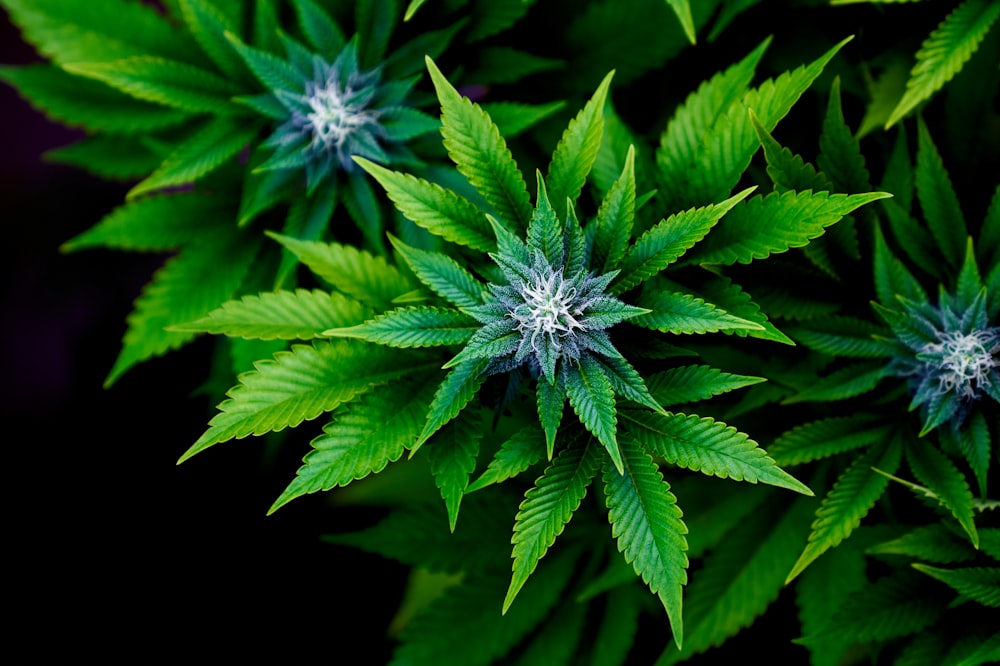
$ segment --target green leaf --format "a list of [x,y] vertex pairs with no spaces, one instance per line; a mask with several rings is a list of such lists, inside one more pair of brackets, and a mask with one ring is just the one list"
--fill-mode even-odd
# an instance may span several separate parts
[[548,197],[545,184],[540,172],[536,171],[537,191],[537,203],[528,226],[526,242],[528,247],[540,251],[550,265],[557,266],[562,263],[564,251],[563,229]]
[[529,130],[559,111],[565,106],[565,102],[559,101],[551,103],[536,105],[502,101],[496,102],[484,102],[481,106],[496,125],[502,136],[509,140]]
[[[504,46],[483,47],[479,50],[476,65],[472,67],[466,76],[466,80],[488,84],[517,83],[526,77],[539,72],[565,68],[565,61],[542,57],[520,50]],[[491,111],[490,116],[497,118]]]
[[162,161],[162,156],[143,145],[139,145],[131,138],[107,134],[102,134],[88,137],[67,146],[47,151],[42,155],[44,161],[51,163],[67,164],[89,172],[101,178],[111,180],[138,180],[156,169]]
[[238,33],[238,28],[226,14],[208,0],[180,0],[180,5],[184,20],[199,46],[228,78],[241,79],[246,75],[246,70],[241,59],[225,37],[226,32]]
[[586,428],[605,446],[615,467],[622,471],[622,461],[616,436],[617,424],[614,393],[610,381],[598,364],[589,354],[585,354],[571,367],[566,368],[565,375],[566,395],[572,408]]
[[481,326],[475,319],[463,313],[442,308],[427,306],[415,306],[392,310],[369,321],[345,328],[332,328],[323,333],[328,336],[360,338],[372,342],[397,347],[417,347],[455,345],[467,342]]
[[722,202],[674,214],[663,220],[643,234],[628,251],[621,264],[621,269],[611,286],[611,291],[618,294],[626,292],[661,271],[679,258],[689,249],[702,240],[723,216],[752,192],[754,188],[748,188]]
[[301,73],[289,62],[267,51],[246,45],[234,33],[226,33],[226,38],[247,67],[264,87],[272,92],[280,90],[292,93],[302,94],[305,89],[305,82]]
[[39,52],[57,63],[109,61],[132,56],[149,55],[188,60],[192,57],[192,42],[153,7],[139,3],[122,0],[89,0],[85,2],[68,2],[64,0],[3,0],[13,22],[19,26],[27,41],[35,45]]
[[930,97],[957,74],[976,50],[1000,14],[1000,5],[990,0],[966,0],[946,17],[923,43],[916,55],[916,62],[907,81],[906,90],[885,125],[887,129],[904,117],[919,104]]
[[768,454],[781,466],[797,465],[828,457],[851,450],[870,447],[886,440],[892,429],[891,425],[885,424],[881,418],[873,414],[857,414],[852,416],[824,418],[794,427],[781,435],[767,447]]
[[837,191],[847,193],[858,193],[872,190],[864,157],[861,152],[859,143],[845,122],[841,106],[840,85],[840,78],[836,77],[831,88],[830,96],[819,142],[820,148],[817,164],[823,172],[834,184]]
[[748,625],[777,599],[784,586],[784,577],[794,560],[808,525],[811,502],[803,498],[789,504],[788,499],[773,497],[770,502],[747,514],[741,522],[727,534],[723,543],[710,554],[695,575],[685,597],[685,621],[688,628],[683,651],[668,646],[657,662],[661,666],[673,664],[720,644]]
[[[874,282],[879,301],[886,305],[893,306],[897,305],[896,296],[900,295],[910,300],[918,302],[927,302],[927,296],[919,281],[913,276],[903,263],[891,254],[880,227],[877,223],[874,228]],[[891,208],[895,208],[895,203],[889,200],[886,204]]]
[[656,291],[646,290],[638,300],[637,305],[651,312],[631,319],[632,323],[647,328],[679,334],[697,334],[738,329],[763,330],[762,326],[751,321],[734,316],[725,311],[692,295],[668,291]]
[[411,455],[444,425],[456,417],[474,397],[486,379],[484,372],[490,359],[474,358],[462,362],[451,369],[438,388],[427,415],[427,419]]
[[767,381],[764,378],[727,373],[706,365],[689,365],[670,369],[652,375],[646,382],[651,395],[660,405],[669,406],[702,400],[737,389]]
[[354,157],[355,161],[379,182],[395,205],[409,220],[446,240],[486,252],[495,250],[496,242],[491,228],[483,214],[476,206],[453,192],[428,181],[409,175],[391,171],[361,157]]
[[63,244],[60,249],[64,252],[72,252],[84,249],[100,247],[142,252],[174,250],[207,234],[206,224],[210,227],[216,225],[216,221],[229,219],[232,215],[232,204],[224,198],[197,193],[182,193],[172,195],[154,196],[130,202],[116,208],[91,228]]
[[436,385],[426,376],[412,376],[390,381],[335,409],[322,434],[310,443],[313,450],[306,456],[294,479],[268,510],[269,515],[294,499],[313,492],[329,490],[382,471],[388,463],[397,461],[405,450],[414,444],[421,428]]
[[603,110],[613,72],[605,76],[593,95],[583,108],[570,122],[560,139],[554,151],[547,172],[546,181],[557,210],[563,210],[565,200],[576,201],[596,158],[603,131]]
[[311,345],[293,345],[291,350],[276,353],[273,360],[264,360],[255,364],[255,370],[243,374],[239,379],[239,384],[228,392],[229,397],[218,406],[219,412],[210,422],[207,431],[179,458],[181,462],[217,443],[296,426],[303,421],[312,420],[376,386],[419,370],[434,367],[422,356],[352,340],[316,341]]
[[562,418],[567,398],[564,375],[560,373],[556,375],[554,383],[543,377],[536,382],[536,401],[539,421],[544,431],[547,457],[551,461],[558,428]]
[[953,434],[955,438],[956,447],[965,457],[977,480],[979,494],[982,498],[987,496],[987,478],[992,448],[990,432],[984,414],[979,410],[970,415],[967,422]]
[[826,228],[865,204],[891,196],[882,192],[848,195],[805,191],[754,197],[734,207],[715,227],[710,235],[688,254],[687,263],[719,263],[723,264],[746,263],[794,248],[807,245],[809,241],[822,235]]
[[[390,666],[432,666],[451,663],[466,666],[489,666],[502,658],[537,627],[563,597],[573,569],[575,553],[562,553],[550,562],[542,563],[538,572],[520,593],[521,601],[502,617],[497,611],[502,605],[503,578],[497,574],[465,577],[461,584],[448,588],[443,595],[434,601],[404,629]],[[455,640],[459,636],[475,636],[476,640]]]
[[333,243],[323,243],[315,241],[303,241],[270,232],[264,232],[290,251],[315,274],[342,292],[381,311],[391,308],[394,299],[411,291],[414,285],[399,269],[388,264],[385,259],[350,246]]
[[761,123],[752,109],[749,113],[752,125],[762,146],[767,164],[767,172],[775,186],[775,191],[780,192],[806,190],[828,191],[834,189],[825,174],[817,172],[814,166],[778,143]]
[[[966,239],[968,235],[966,224],[960,208],[958,199],[942,160],[932,140],[925,124],[921,119],[918,123],[918,145],[916,171],[916,181],[917,193],[926,223],[941,253],[951,267],[957,270],[962,264],[965,255]],[[995,6],[1000,14],[1000,5]]]
[[957,538],[951,529],[942,523],[936,523],[914,529],[894,539],[874,545],[866,550],[867,554],[882,555],[900,555],[943,564],[967,561],[975,558],[977,552],[967,541]]
[[711,418],[672,413],[658,414],[629,410],[622,412],[622,418],[628,421],[627,432],[638,440],[646,451],[663,457],[667,462],[708,475],[753,483],[761,482],[812,496],[812,491],[780,468],[756,442],[734,428]]
[[681,519],[682,513],[670,488],[650,456],[639,448],[634,441],[626,439],[621,442],[622,467],[605,463],[602,468],[613,538],[617,540],[619,550],[635,571],[659,598],[667,612],[674,641],[680,650],[684,636],[682,614],[682,588],[687,582],[686,527]]
[[466,490],[466,494],[493,484],[499,483],[522,473],[541,460],[545,447],[545,442],[542,432],[535,426],[524,427],[502,443],[487,468]]
[[525,230],[532,210],[526,185],[497,127],[480,107],[461,95],[446,79],[428,56],[426,62],[442,108],[442,134],[447,152],[459,170],[497,212],[503,222],[519,230]]
[[835,612],[832,619],[825,629],[796,641],[809,644],[818,639],[835,638],[847,643],[885,641],[895,637],[912,635],[932,625],[945,609],[939,600],[923,592],[922,582],[915,571],[899,569],[891,574],[863,587],[850,596]]
[[787,576],[786,583],[794,579],[812,562],[830,548],[835,547],[850,535],[885,490],[889,481],[886,477],[873,471],[872,466],[891,474],[899,464],[901,453],[899,441],[894,439],[890,443],[874,446],[858,457],[840,476],[817,510],[807,545]]
[[684,32],[691,44],[696,44],[696,30],[693,22],[689,0],[666,0],[667,4],[672,8],[684,30]]
[[233,297],[248,272],[259,247],[257,240],[223,232],[207,233],[203,230],[200,242],[185,246],[181,253],[169,259],[144,288],[128,318],[128,328],[124,336],[122,349],[104,383],[108,387],[136,364],[180,347],[193,339],[195,333],[167,331],[167,327],[199,318]]
[[485,287],[470,273],[452,258],[441,253],[414,248],[407,245],[390,235],[390,240],[394,247],[421,281],[440,296],[459,308],[470,308],[482,304]]
[[438,431],[429,445],[428,459],[431,472],[446,504],[450,530],[455,531],[460,504],[468,486],[470,477],[475,467],[481,439],[484,431],[480,418],[471,416],[469,412],[465,412],[462,416],[452,421]]
[[949,510],[969,536],[974,546],[978,547],[979,539],[973,519],[973,495],[963,475],[947,456],[943,454],[927,441],[922,439],[908,442],[906,449],[907,460],[915,476],[936,495],[940,502]]
[[295,10],[300,27],[314,49],[329,61],[337,55],[345,45],[345,38],[340,28],[320,6],[312,0],[292,0],[292,4]]
[[888,329],[865,320],[852,317],[834,315],[814,318],[808,322],[808,327],[786,327],[785,331],[798,342],[814,350],[833,356],[843,356],[857,358],[884,358],[893,355],[893,348],[873,336],[890,337],[891,333]]
[[231,101],[232,96],[240,92],[239,88],[228,80],[207,70],[185,63],[152,56],[137,56],[109,62],[77,62],[67,63],[63,66],[68,72],[100,81],[136,98],[193,113],[209,113],[219,115],[241,115],[244,109]]
[[803,402],[824,402],[847,399],[861,395],[870,391],[883,379],[891,375],[884,363],[873,363],[861,362],[844,367],[816,380],[812,381],[807,388],[801,390],[784,400],[781,404],[793,404]]
[[591,265],[599,273],[606,273],[618,268],[629,247],[635,213],[635,172],[634,168],[635,152],[631,145],[626,155],[624,166],[620,175],[607,192],[601,204],[594,222],[593,240],[591,244]]
[[327,329],[340,326],[350,326],[361,323],[371,315],[371,311],[360,304],[338,293],[330,293],[319,290],[297,289],[293,291],[278,291],[247,295],[238,300],[228,301],[202,318],[186,323],[172,326],[170,330],[204,332],[249,339],[274,340],[307,340],[322,336]]
[[636,585],[617,587],[609,591],[606,597],[604,612],[594,642],[593,652],[588,666],[622,666],[626,661],[639,629],[639,619],[644,594]]
[[524,501],[520,505],[514,528],[512,578],[504,603],[502,612],[506,613],[524,584],[535,570],[539,562],[564,529],[586,494],[587,488],[597,471],[601,460],[600,451],[592,442],[563,448],[531,489],[526,492]]
[[20,67],[0,66],[0,79],[14,86],[20,94],[48,116],[72,127],[81,127],[91,132],[109,132],[128,135],[139,135],[180,125],[190,117],[186,112],[139,100],[97,81],[72,75],[60,68],[47,64],[34,64]]
[[260,128],[259,124],[222,117],[210,120],[179,145],[153,173],[133,187],[126,195],[130,199],[156,190],[191,183],[217,169],[242,151],[257,135]]
[[963,596],[983,605],[995,608],[1000,608],[1000,568],[975,567],[952,569],[944,569],[920,563],[913,563],[914,568],[946,584]]

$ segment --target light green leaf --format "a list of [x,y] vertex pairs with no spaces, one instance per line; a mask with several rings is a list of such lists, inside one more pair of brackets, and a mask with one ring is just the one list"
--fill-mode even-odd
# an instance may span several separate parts
[[825,175],[816,171],[815,167],[806,161],[799,155],[780,145],[762,124],[754,112],[749,110],[751,123],[764,151],[768,174],[774,183],[776,192],[798,191],[803,190],[830,191],[834,188]]
[[966,0],[946,17],[923,43],[916,55],[917,61],[912,70],[903,95],[885,125],[887,129],[904,117],[919,104],[930,97],[956,75],[976,50],[1000,14],[1000,5],[990,0]]
[[642,327],[679,334],[697,334],[738,329],[763,330],[762,326],[751,321],[734,316],[725,311],[692,295],[668,291],[653,291],[647,289],[638,300],[637,306],[649,309],[649,313],[632,318],[631,322]]
[[786,583],[794,579],[812,562],[827,550],[836,546],[849,536],[883,493],[888,483],[887,477],[873,471],[872,467],[891,473],[897,468],[901,455],[900,444],[897,439],[889,443],[872,447],[857,458],[839,478],[825,498],[816,513],[807,545],[787,576]]
[[290,351],[278,352],[273,359],[255,363],[256,369],[241,375],[239,384],[228,392],[229,397],[218,406],[219,412],[210,422],[207,431],[181,456],[181,462],[217,443],[295,426],[304,421],[311,420],[378,385],[420,370],[433,368],[435,364],[422,355],[383,347],[355,340],[316,341],[311,345],[293,345]]
[[184,111],[137,99],[98,81],[71,75],[61,68],[48,64],[34,64],[18,67],[0,66],[0,79],[14,86],[19,93],[48,116],[72,127],[81,127],[92,132],[111,132],[116,134],[139,135],[180,125],[191,116]]
[[442,108],[442,134],[447,151],[459,170],[497,212],[504,223],[522,231],[526,229],[532,208],[525,183],[497,127],[480,107],[461,95],[446,79],[428,56],[426,62]]
[[687,582],[686,527],[681,519],[682,513],[669,486],[651,458],[632,440],[626,439],[621,442],[622,469],[605,461],[603,471],[612,535],[625,559],[661,601],[667,613],[674,641],[679,650],[683,642],[682,589]]
[[266,89],[272,92],[281,90],[293,93],[302,94],[305,89],[305,82],[301,73],[289,62],[265,50],[246,45],[234,33],[226,33],[226,38],[248,68]]
[[180,0],[180,5],[184,20],[199,46],[228,78],[241,79],[247,72],[240,57],[236,53],[225,37],[226,32],[238,33],[238,28],[226,14],[208,0]]
[[[618,268],[629,247],[635,213],[635,150],[631,145],[626,155],[624,166],[620,175],[607,192],[601,204],[594,222],[593,240],[591,244],[591,266],[599,273],[607,273]],[[622,278],[620,273],[615,280]],[[624,292],[627,287],[619,290]]]
[[532,488],[527,491],[518,511],[514,528],[512,578],[504,603],[502,612],[506,613],[524,584],[535,570],[539,562],[564,529],[586,494],[587,488],[597,472],[601,458],[600,450],[591,442],[566,447],[555,458]]
[[209,121],[176,147],[159,168],[132,188],[126,196],[131,198],[164,188],[192,183],[215,170],[234,157],[255,139],[260,128],[259,124],[236,120],[226,117],[220,117]]
[[481,439],[485,431],[478,414],[474,416],[466,412],[440,429],[429,445],[428,459],[431,472],[445,502],[451,532],[455,531],[460,504],[468,486],[470,477],[475,467]]
[[128,328],[124,336],[122,348],[104,384],[109,386],[134,365],[182,346],[195,338],[195,333],[168,331],[167,327],[199,318],[233,297],[248,272],[259,247],[257,239],[218,230],[213,233],[202,230],[199,242],[186,245],[181,253],[169,259],[144,288],[128,318]]
[[528,226],[527,235],[527,246],[542,253],[549,264],[556,267],[562,263],[564,251],[563,230],[555,211],[552,206],[548,197],[545,184],[540,172],[536,170],[537,194],[537,203]]
[[547,172],[546,181],[558,211],[562,211],[565,200],[576,201],[596,158],[603,131],[603,108],[613,74],[613,72],[606,75],[593,95],[583,108],[570,122],[560,139],[554,151]]
[[584,354],[575,365],[568,367],[564,366],[565,387],[566,395],[572,408],[586,428],[605,446],[615,467],[622,471],[622,461],[616,436],[617,424],[614,393],[610,381],[599,365],[589,354]]
[[379,472],[389,463],[397,461],[405,450],[414,444],[420,431],[435,388],[434,375],[430,381],[427,376],[401,378],[379,386],[334,410],[330,423],[324,427],[324,433],[310,443],[313,450],[306,456],[294,479],[268,510],[269,515],[294,499],[313,492],[329,490]]
[[691,44],[696,44],[696,30],[693,22],[689,0],[666,0],[667,4],[672,8],[684,30],[684,32]]
[[472,400],[486,379],[484,371],[490,359],[472,358],[459,364],[451,369],[438,388],[427,415],[427,419],[416,444],[412,450],[411,455],[444,425],[456,417]]
[[686,263],[719,263],[723,264],[746,263],[794,248],[807,245],[809,241],[822,235],[826,228],[865,204],[891,196],[880,192],[850,195],[805,191],[754,197],[734,207],[715,227],[710,235],[689,253]]
[[524,427],[502,443],[487,468],[466,490],[466,494],[485,487],[514,477],[525,471],[541,460],[545,449],[545,441],[542,433],[536,425]]
[[411,247],[390,235],[390,240],[394,247],[421,281],[440,296],[459,308],[468,308],[483,304],[485,286],[455,260],[445,254]]
[[381,311],[391,308],[395,298],[412,291],[414,284],[397,268],[388,264],[385,259],[350,246],[333,243],[323,243],[315,241],[303,241],[270,232],[264,232],[290,251],[315,274],[342,292]]
[[453,192],[428,181],[409,175],[391,171],[361,157],[354,157],[355,161],[379,182],[398,209],[411,221],[446,240],[486,252],[495,250],[496,242],[490,225],[483,214],[476,206]]
[[152,56],[137,56],[109,62],[77,62],[67,63],[63,66],[68,72],[100,81],[136,98],[193,113],[209,113],[217,115],[242,115],[244,108],[232,102],[230,98],[240,92],[239,88],[228,80],[207,70],[185,63]]
[[169,330],[205,332],[249,339],[274,340],[307,340],[322,336],[325,330],[335,327],[359,324],[372,315],[371,311],[360,304],[338,293],[330,293],[318,290],[297,289],[293,291],[280,291],[246,295],[239,300],[228,301],[202,318],[186,323],[173,326]]
[[197,193],[183,193],[171,195],[155,196],[130,202],[116,208],[88,230],[64,243],[60,249],[64,252],[72,252],[87,248],[104,247],[132,251],[150,252],[174,250],[206,234],[206,224],[210,227],[232,217],[232,203],[224,198]]
[[553,455],[555,440],[563,414],[567,397],[564,377],[561,373],[556,375],[554,383],[544,376],[537,381],[536,394],[536,401],[539,420],[544,432],[546,448],[547,459],[551,460]]
[[475,319],[458,311],[429,306],[414,306],[392,310],[369,321],[345,328],[332,328],[322,333],[328,336],[357,338],[394,347],[417,347],[455,345],[467,342],[481,326]]
[[670,369],[652,375],[646,382],[652,396],[660,405],[669,406],[702,400],[737,389],[767,381],[764,378],[727,373],[706,365],[689,365]]
[[704,238],[720,219],[738,203],[747,197],[756,188],[748,188],[722,202],[677,213],[660,222],[642,235],[628,251],[621,265],[621,270],[611,286],[611,292],[620,294],[640,284],[678,259],[689,249]]
[[627,432],[643,445],[646,451],[664,458],[670,463],[709,475],[752,483],[760,482],[792,490],[808,496],[813,494],[809,488],[781,469],[754,440],[732,427],[708,417],[672,413],[660,414],[628,410],[621,413],[622,419],[627,421]]

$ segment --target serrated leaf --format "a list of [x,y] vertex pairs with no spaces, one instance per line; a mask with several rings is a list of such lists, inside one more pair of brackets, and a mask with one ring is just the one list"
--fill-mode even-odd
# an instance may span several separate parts
[[[902,262],[892,255],[881,231],[881,227],[877,223],[874,227],[874,256],[873,277],[876,292],[880,301],[884,304],[892,306],[897,304],[896,295],[901,295],[910,300],[920,302],[927,302],[927,295],[920,283],[910,272]],[[890,207],[895,208],[894,201],[884,202]]]
[[[618,269],[629,246],[635,214],[635,149],[630,145],[621,174],[613,183],[603,199],[594,222],[593,239],[591,243],[591,265],[599,274]],[[612,292],[622,293],[630,287],[623,286],[619,288],[612,287]],[[622,278],[620,273],[615,280]]]
[[72,252],[90,248],[101,247],[144,252],[173,250],[206,234],[206,224],[211,226],[232,216],[232,205],[225,198],[197,193],[183,193],[174,195],[154,196],[127,203],[116,208],[88,230],[65,242],[60,249],[64,252]]
[[180,62],[152,56],[137,56],[109,62],[77,62],[67,63],[63,66],[68,72],[100,81],[136,98],[193,113],[209,113],[217,115],[241,115],[244,108],[232,102],[231,98],[240,92],[239,88],[228,80],[202,68]]
[[225,32],[238,32],[238,28],[233,24],[231,17],[207,0],[181,0],[180,5],[183,16],[188,28],[200,47],[227,77],[239,79],[247,73],[242,61],[225,38]]
[[396,347],[416,347],[454,345],[466,343],[481,326],[475,319],[458,311],[429,306],[414,306],[392,310],[369,321],[346,328],[333,328],[322,333],[327,336],[361,338],[370,342]]
[[542,460],[545,449],[545,441],[542,432],[535,426],[529,426],[521,429],[502,443],[487,468],[466,490],[466,494],[514,477],[525,471],[538,462]]
[[455,531],[460,505],[475,466],[483,431],[481,420],[477,415],[471,417],[470,412],[466,412],[458,418],[450,422],[440,430],[428,445],[428,459],[431,472],[445,502],[450,530]]
[[300,240],[270,232],[265,232],[290,251],[315,274],[342,292],[381,311],[391,308],[394,299],[411,291],[415,285],[399,269],[388,264],[385,259],[347,245]]
[[777,599],[783,587],[785,573],[793,561],[807,527],[810,513],[810,502],[802,498],[789,504],[786,498],[774,498],[769,502],[750,513],[727,535],[724,543],[710,554],[694,576],[685,596],[685,621],[688,628],[683,651],[669,645],[656,663],[662,665],[673,664],[718,645],[748,625]]
[[674,405],[702,400],[734,390],[766,381],[765,378],[732,374],[704,365],[689,365],[670,369],[653,375],[646,381],[649,392],[658,403],[666,407]]
[[914,529],[894,539],[876,544],[865,551],[869,554],[880,555],[900,555],[937,563],[946,564],[971,560],[976,557],[976,551],[968,542],[960,539],[947,527],[942,522]]
[[435,388],[434,382],[424,376],[398,379],[377,387],[354,400],[340,406],[331,415],[331,421],[324,428],[324,433],[310,443],[313,450],[303,459],[304,464],[298,469],[296,477],[270,507],[269,514],[296,498],[313,492],[329,490],[382,471],[388,463],[397,461],[405,450],[415,442],[420,431]]
[[117,134],[134,135],[170,128],[184,123],[190,116],[184,111],[136,99],[101,82],[73,75],[58,67],[47,64],[35,64],[17,67],[0,66],[0,79],[10,84],[35,107],[43,111],[46,115],[72,127],[81,127],[92,132],[112,132]]
[[748,188],[722,202],[674,214],[654,226],[637,239],[634,245],[629,249],[622,262],[620,272],[610,287],[613,293],[623,293],[643,282],[671,264],[697,243],[702,240],[723,216],[752,192],[754,188]]
[[817,164],[826,176],[833,182],[837,191],[847,193],[857,193],[870,191],[869,175],[859,143],[845,122],[841,106],[840,87],[840,78],[836,77],[832,85],[822,132],[819,139],[820,153],[817,159]]
[[239,300],[228,301],[202,318],[186,323],[172,326],[170,330],[204,332],[249,339],[274,340],[307,340],[322,336],[327,329],[340,326],[350,326],[359,324],[372,315],[371,311],[360,304],[338,293],[330,293],[319,290],[297,289],[293,291],[279,291],[245,295]]
[[218,406],[219,412],[210,422],[207,431],[181,456],[181,462],[217,443],[295,426],[304,421],[314,419],[373,387],[421,369],[431,369],[435,364],[422,355],[352,340],[316,341],[311,345],[293,345],[290,351],[277,352],[273,360],[258,361],[254,370],[241,375],[239,384],[228,392],[228,398]]
[[564,375],[560,373],[556,375],[554,383],[544,377],[537,381],[536,388],[536,403],[540,423],[544,432],[547,457],[550,461],[553,454],[556,435],[563,415],[567,398]]
[[824,402],[847,399],[861,395],[870,391],[883,379],[892,375],[884,364],[861,362],[844,367],[814,381],[806,388],[799,391],[784,400],[781,404],[793,404],[801,402]]
[[[965,253],[966,240],[968,233],[958,199],[942,160],[932,140],[925,124],[921,119],[918,123],[918,146],[915,176],[918,200],[924,213],[924,217],[939,250],[951,267],[957,270],[961,266]],[[1000,5],[996,5],[997,13],[1000,14]]]
[[570,404],[582,423],[605,446],[614,465],[621,471],[622,461],[616,435],[617,423],[614,394],[610,381],[597,363],[588,353],[581,356],[578,362],[565,370],[564,377],[566,395]]
[[797,465],[832,456],[843,452],[875,445],[886,440],[893,426],[885,424],[881,418],[873,414],[858,414],[845,417],[829,417],[797,426],[783,433],[767,447],[768,454],[781,466]]
[[667,291],[652,292],[647,289],[638,300],[637,305],[651,312],[635,317],[630,322],[642,327],[679,334],[698,334],[739,329],[763,330],[762,326],[754,322],[735,316],[693,295]]
[[525,183],[497,127],[480,107],[461,95],[446,79],[428,56],[426,62],[442,108],[442,133],[445,147],[458,169],[497,212],[503,222],[521,230],[526,229],[532,208]]
[[827,228],[863,205],[891,196],[881,192],[850,195],[805,191],[754,197],[737,205],[716,225],[711,234],[690,252],[685,263],[719,263],[723,264],[746,263],[794,248],[806,246],[810,241],[822,235]]
[[134,365],[182,346],[195,338],[195,333],[166,331],[166,327],[199,318],[232,297],[243,281],[259,247],[257,240],[226,233],[203,233],[200,242],[187,245],[181,253],[169,259],[144,288],[128,318],[128,328],[123,338],[122,349],[105,381],[105,386],[110,386]]
[[314,49],[328,59],[333,59],[345,45],[345,38],[340,28],[320,6],[312,0],[292,0],[292,4],[296,13],[300,27]]
[[440,296],[459,308],[469,308],[482,304],[485,287],[476,278],[452,258],[441,253],[413,248],[390,236],[390,240],[396,250],[403,258],[420,280]]
[[[973,496],[964,476],[950,459],[925,440],[909,441],[906,451],[907,460],[915,476],[936,495],[943,505],[948,508],[970,538],[974,546],[978,547],[979,539],[973,517]],[[891,470],[882,470],[891,473]]]
[[496,242],[490,225],[477,207],[462,197],[431,182],[405,174],[391,171],[360,157],[355,157],[355,161],[379,182],[398,209],[411,221],[446,240],[486,252],[496,250]]
[[586,494],[587,488],[597,472],[601,458],[600,451],[591,441],[562,449],[532,488],[527,491],[517,513],[512,540],[513,548],[512,579],[504,601],[503,612],[507,612],[521,588],[535,570],[539,562],[564,529]]
[[427,415],[427,419],[411,455],[442,427],[456,417],[468,405],[484,382],[486,378],[483,372],[488,364],[490,359],[472,358],[453,367],[438,387]]
[[891,333],[888,329],[858,318],[843,316],[829,316],[811,319],[808,323],[808,327],[786,327],[785,331],[798,342],[814,350],[833,356],[842,356],[856,358],[883,358],[892,356],[895,349],[873,336],[889,337]]
[[682,588],[687,582],[686,527],[681,519],[682,513],[669,486],[651,458],[633,440],[623,440],[621,444],[622,468],[605,461],[603,474],[613,538],[617,540],[619,550],[626,560],[660,600],[667,612],[674,641],[679,649],[684,638],[682,615]]
[[260,128],[259,124],[222,117],[210,120],[175,148],[154,172],[131,189],[126,196],[131,198],[157,190],[191,183],[217,169],[242,151],[257,135]]
[[762,124],[754,112],[749,110],[751,122],[763,149],[767,166],[767,172],[775,186],[775,191],[780,192],[806,190],[828,191],[833,189],[832,185],[824,174],[817,171],[813,165],[807,162],[799,155],[780,145]]
[[85,2],[68,2],[64,0],[4,0],[4,5],[13,20],[21,29],[25,37],[43,54],[57,63],[109,61],[137,55],[153,55],[190,61],[194,44],[153,7],[122,0],[89,0]]
[[917,61],[912,70],[905,91],[885,125],[886,130],[904,117],[919,104],[930,97],[946,83],[954,77],[976,50],[1000,14],[1000,5],[989,0],[966,0],[946,17],[923,43],[916,55]]
[[563,230],[555,211],[550,203],[545,184],[540,172],[536,170],[537,194],[537,202],[528,225],[526,241],[529,248],[541,252],[550,266],[557,266],[562,263],[564,251]]
[[286,91],[290,93],[301,94],[305,91],[305,82],[301,73],[289,62],[265,50],[246,45],[240,40],[238,36],[230,32],[225,35],[226,39],[240,57],[245,65],[266,89],[272,91]]
[[946,584],[963,596],[983,605],[995,608],[1000,608],[1000,568],[973,567],[953,569],[946,569],[919,563],[913,563],[914,568]]
[[760,482],[788,489],[811,496],[812,491],[780,468],[754,440],[732,427],[708,417],[672,413],[658,414],[630,410],[622,412],[622,419],[627,421],[627,433],[638,440],[646,451],[662,457],[669,463],[709,475],[752,483]]
[[899,464],[901,453],[899,441],[894,439],[890,443],[874,446],[856,458],[849,468],[842,473],[831,490],[824,498],[816,514],[807,545],[787,576],[786,583],[794,579],[812,562],[830,548],[835,547],[851,534],[884,491],[888,483],[887,477],[873,471],[872,466],[891,474]]
[[582,110],[572,119],[561,137],[553,153],[547,172],[546,180],[552,199],[561,210],[566,200],[576,201],[596,158],[603,131],[603,110],[613,73],[606,75]]

